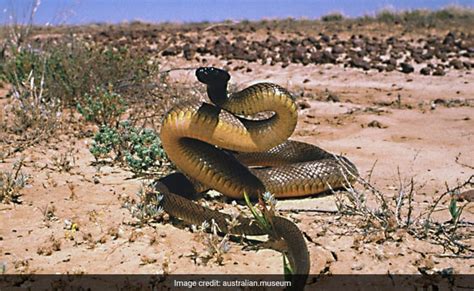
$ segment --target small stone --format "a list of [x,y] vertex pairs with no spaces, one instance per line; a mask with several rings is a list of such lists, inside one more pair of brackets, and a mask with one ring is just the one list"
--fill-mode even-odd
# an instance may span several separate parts
[[420,72],[422,75],[430,75],[431,73],[431,69],[429,67],[425,67],[421,69]]
[[365,70],[369,70],[370,68],[370,64],[366,61],[362,59],[358,58],[355,58],[350,61],[351,66],[358,68],[361,68]]
[[459,70],[464,68],[464,66],[463,62],[458,59],[454,59],[449,62],[450,67],[451,66],[454,67],[454,68]]
[[368,122],[368,127],[384,128],[384,127],[379,121],[375,120],[371,121],[369,124]]
[[472,189],[470,190],[464,191],[464,192],[460,194],[456,197],[458,201],[463,201],[474,202],[474,189]]
[[174,56],[178,54],[178,51],[176,47],[170,47],[166,48],[162,53],[162,56]]
[[299,109],[303,109],[301,110],[311,108],[311,105],[309,104],[310,103],[304,100],[301,101],[300,100],[297,104]]
[[340,102],[340,99],[338,95],[331,93],[329,93],[327,99],[325,99],[329,102]]
[[408,74],[414,72],[414,67],[411,65],[407,63],[404,63],[404,62],[400,64],[402,69],[401,71],[406,74]]
[[434,70],[433,75],[434,76],[443,76],[445,75],[445,71],[440,67],[438,67]]

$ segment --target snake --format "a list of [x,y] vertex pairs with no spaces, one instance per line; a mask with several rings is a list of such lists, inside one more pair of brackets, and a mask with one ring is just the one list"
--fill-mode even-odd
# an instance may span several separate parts
[[[358,172],[354,164],[345,157],[334,155],[314,145],[288,139],[294,132],[298,118],[298,109],[295,98],[285,88],[273,83],[257,83],[230,95],[227,90],[230,75],[227,71],[213,67],[200,67],[195,72],[198,81],[206,85],[207,94],[210,102],[194,101],[180,102],[172,107],[164,116],[160,131],[160,137],[163,149],[179,171],[155,181],[155,187],[162,195],[162,206],[169,215],[180,218],[186,222],[199,225],[205,221],[214,221],[224,234],[231,230],[233,234],[252,235],[268,234],[250,218],[239,217],[239,224],[230,230],[227,223],[232,219],[230,215],[204,207],[190,200],[195,193],[213,189],[232,199],[244,199],[244,192],[252,199],[258,199],[267,192],[273,194],[275,198],[295,198],[313,195],[344,186],[348,183],[352,183]],[[271,218],[274,235],[286,243],[288,260],[293,271],[292,286],[297,289],[304,287],[311,265],[308,248],[303,234],[295,223],[281,216],[276,215]],[[250,118],[260,113],[267,113],[265,117]]]

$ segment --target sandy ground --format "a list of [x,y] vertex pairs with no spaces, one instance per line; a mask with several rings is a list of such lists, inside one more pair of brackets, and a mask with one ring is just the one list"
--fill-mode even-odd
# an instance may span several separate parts
[[[0,204],[0,262],[8,273],[100,273],[113,274],[124,273],[169,274],[204,273],[282,274],[282,254],[272,250],[233,242],[221,265],[211,260],[206,264],[193,253],[205,253],[206,246],[197,234],[186,228],[160,223],[137,227],[129,211],[121,206],[125,196],[134,198],[142,182],[120,168],[104,166],[99,170],[92,165],[93,157],[87,150],[92,138],[79,139],[71,135],[64,135],[15,155],[0,163],[0,169],[8,170],[21,156],[25,157],[24,172],[31,176],[30,183],[22,192],[22,204]],[[288,88],[308,107],[300,110],[298,127],[291,138],[318,145],[331,152],[344,154],[357,165],[362,176],[366,177],[374,165],[371,182],[389,197],[395,195],[399,186],[399,175],[405,186],[412,176],[415,182],[414,206],[417,213],[425,209],[446,189],[445,183],[454,188],[474,174],[474,76],[466,71],[450,71],[444,76],[407,75],[397,72],[386,73],[368,72],[331,65],[290,65],[284,69],[267,65],[249,64],[252,72],[232,72],[232,83],[242,88],[257,81],[272,81]],[[430,270],[453,268],[454,273],[473,273],[474,261],[472,254],[465,254],[468,258],[451,258],[451,253],[439,245],[415,238],[402,230],[387,239],[378,239],[379,233],[357,231],[358,218],[343,218],[335,212],[335,197],[331,195],[297,200],[287,200],[277,203],[282,215],[292,218],[306,235],[311,258],[311,273],[354,274],[418,274],[421,267]],[[70,172],[60,171],[54,164],[54,158],[69,151],[74,158]],[[195,83],[193,72],[176,70],[169,76],[175,80]],[[170,58],[162,68],[198,65]],[[447,202],[443,200],[435,216],[448,221]],[[474,208],[471,204],[464,209],[462,220],[473,223]],[[340,97],[338,102],[326,101],[329,92]],[[78,225],[76,230],[66,229],[66,220]],[[209,65],[224,66],[225,61],[211,60]],[[455,102],[433,104],[436,99]],[[377,121],[379,126],[368,126],[373,121]],[[466,242],[473,246],[473,238]]]

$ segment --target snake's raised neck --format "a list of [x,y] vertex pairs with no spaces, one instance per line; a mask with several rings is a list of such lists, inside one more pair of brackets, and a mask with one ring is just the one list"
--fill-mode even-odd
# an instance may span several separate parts
[[228,98],[227,86],[230,79],[229,73],[223,70],[213,67],[202,67],[196,70],[196,76],[199,81],[207,85],[207,93],[209,98],[215,105],[220,106],[224,104]]

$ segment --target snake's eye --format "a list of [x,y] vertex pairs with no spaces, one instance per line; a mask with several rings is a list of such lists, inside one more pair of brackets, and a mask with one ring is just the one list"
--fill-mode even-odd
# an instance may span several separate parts
[[214,85],[225,84],[229,81],[230,77],[229,73],[227,71],[213,67],[201,67],[196,70],[196,76],[199,81],[208,85]]

